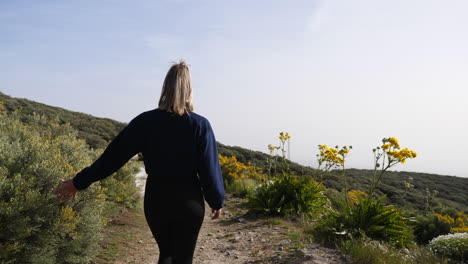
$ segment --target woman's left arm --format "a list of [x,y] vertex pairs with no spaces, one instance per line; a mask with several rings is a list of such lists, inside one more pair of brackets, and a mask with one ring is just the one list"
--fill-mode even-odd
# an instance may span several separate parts
[[65,200],[72,196],[75,200],[76,195],[79,190],[83,190],[89,187],[92,183],[105,178],[109,176],[119,169],[132,157],[141,151],[144,131],[141,125],[141,120],[135,118],[130,122],[108,146],[101,156],[90,166],[85,168],[72,179],[62,180],[63,185],[53,192],[57,194],[59,199]]

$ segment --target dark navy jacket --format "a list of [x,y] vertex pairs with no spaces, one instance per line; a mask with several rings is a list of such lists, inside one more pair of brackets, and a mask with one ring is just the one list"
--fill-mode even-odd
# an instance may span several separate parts
[[218,154],[214,133],[208,120],[202,116],[192,112],[180,116],[163,110],[155,109],[141,114],[132,120],[109,145],[104,152],[91,166],[84,169],[74,177],[73,182],[78,190],[86,189],[94,182],[106,178],[120,168],[132,157],[138,153],[142,152],[147,175],[157,184],[171,186],[195,185],[202,188],[204,196],[210,207],[217,210],[224,206],[224,191],[223,180],[219,163]]

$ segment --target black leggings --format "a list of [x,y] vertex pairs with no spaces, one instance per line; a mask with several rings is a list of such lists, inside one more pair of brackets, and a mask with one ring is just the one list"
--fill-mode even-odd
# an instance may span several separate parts
[[205,209],[203,199],[200,188],[163,188],[159,186],[155,189],[147,185],[145,192],[144,207],[145,216],[148,224],[160,250],[160,254],[158,264],[191,264],[192,262],[198,236],[203,221]]

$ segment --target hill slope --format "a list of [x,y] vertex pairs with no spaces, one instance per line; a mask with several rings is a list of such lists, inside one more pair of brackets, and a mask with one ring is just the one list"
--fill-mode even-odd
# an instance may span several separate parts
[[[384,177],[378,192],[387,194],[388,201],[403,207],[420,211],[437,206],[448,206],[458,210],[468,212],[468,178],[409,172],[390,172]],[[57,119],[62,123],[68,123],[79,131],[79,137],[83,138],[92,148],[104,148],[126,124],[111,119],[94,117],[90,115],[71,111],[57,107],[50,106],[25,99],[13,98],[0,92],[0,99],[8,112],[20,111],[19,115],[26,117],[34,112],[52,119]],[[266,171],[268,167],[267,161],[271,156],[262,152],[249,150],[244,148],[228,146],[218,143],[219,153],[226,156],[236,156],[240,162],[250,162]],[[347,173],[352,189],[365,190],[374,171],[366,170],[348,169]],[[343,180],[339,175],[331,173],[325,180],[324,184],[329,188],[339,190],[343,189]],[[291,162],[290,168],[292,172],[298,175],[314,175],[314,169]],[[404,181],[411,182],[415,187],[409,191],[404,192]],[[434,199],[427,192],[437,192]]]
[[48,117],[50,119],[58,119],[60,124],[68,123],[78,131],[80,138],[85,139],[88,144],[93,148],[104,148],[125,126],[125,124],[108,118],[99,118],[86,114],[67,110],[59,107],[55,107],[25,99],[11,97],[0,92],[0,101],[2,101],[7,112],[19,111],[20,119],[24,121],[27,120],[27,116],[34,113]]
[[[380,194],[386,194],[388,202],[395,204],[410,210],[423,211],[427,209],[450,207],[460,211],[468,212],[468,178],[424,173],[398,171],[388,171],[383,178],[381,183],[377,191]],[[245,162],[249,161],[256,165],[265,169],[267,168],[266,160],[272,156],[261,152],[253,151],[239,147],[232,147],[219,144],[219,152],[224,155],[233,155],[237,157],[239,161]],[[373,174],[373,170],[347,169],[347,177],[349,177],[350,189],[366,190],[369,184]],[[338,173],[332,173],[324,179],[325,187],[341,191],[344,187],[344,182],[342,176]],[[291,170],[297,175],[314,175],[314,169],[291,162]],[[414,185],[414,187],[406,192],[404,191],[405,185],[405,181]]]

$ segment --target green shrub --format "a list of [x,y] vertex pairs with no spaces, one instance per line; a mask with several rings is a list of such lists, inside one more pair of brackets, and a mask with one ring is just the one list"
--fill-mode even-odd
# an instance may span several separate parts
[[58,185],[61,178],[65,179],[71,177],[84,167],[91,163],[92,154],[88,147],[83,140],[76,140],[76,132],[67,125],[57,125],[42,117],[36,116],[31,117],[40,126],[26,125],[13,116],[0,115],[0,263],[84,263],[90,260],[99,237],[99,232],[102,222],[101,212],[103,201],[95,198],[100,192],[94,187],[80,194],[76,202],[69,201],[65,202],[58,201],[52,192]]
[[238,179],[234,180],[231,184],[227,184],[225,190],[226,188],[226,192],[238,197],[245,197],[251,195],[253,195],[257,182],[256,180],[252,179],[244,178],[246,179]]
[[284,173],[272,178],[257,186],[254,193],[248,197],[249,207],[252,212],[269,215],[310,215],[316,212],[322,211],[328,200],[322,193],[324,189],[321,184],[317,183],[309,177],[298,177],[288,173]]
[[431,251],[425,248],[396,248],[390,245],[373,240],[364,239],[362,240],[352,240],[344,241],[340,246],[341,251],[351,258],[352,263],[361,263],[384,264],[442,264],[447,263],[446,259],[435,256],[431,253]]
[[338,207],[338,211],[332,211],[321,219],[314,227],[312,231],[315,238],[325,244],[335,244],[345,240],[353,239],[368,238],[389,243],[393,245],[400,246],[410,245],[412,236],[411,228],[408,224],[408,219],[404,217],[402,213],[393,206],[385,206],[382,201],[385,197],[377,198],[367,196],[361,198],[358,202],[353,203],[334,200]]
[[438,236],[443,235],[450,233],[450,225],[439,220],[435,215],[431,214],[431,215],[420,216],[416,217],[416,221],[413,223],[414,229],[415,241],[419,244],[425,244],[429,243],[429,241]]
[[[112,205],[116,201],[106,202],[105,197],[121,196],[124,206],[132,203],[134,181],[133,174],[135,165],[129,165],[105,183],[106,188],[102,188],[100,183],[94,184],[85,191],[80,192],[76,201],[59,201],[53,193],[60,183],[60,179],[69,179],[86,166],[90,165],[97,156],[97,152],[90,150],[85,141],[76,139],[77,132],[68,125],[60,125],[46,118],[37,115],[25,116],[20,120],[17,114],[5,115],[0,103],[0,263],[88,263],[94,255],[97,243],[100,237],[99,231],[104,221],[103,208],[105,204]],[[103,191],[107,189],[107,196]]]
[[111,176],[103,180],[100,184],[105,198],[109,203],[111,207],[116,204],[124,206],[128,208],[135,208],[136,205],[139,198],[138,189],[135,184],[136,178],[135,179],[136,174],[139,170],[141,164],[136,161],[130,161],[119,170]]
[[433,239],[429,242],[429,246],[432,252],[437,255],[446,257],[452,260],[461,261],[468,261],[468,233],[456,233],[454,234],[442,235],[437,237]]

